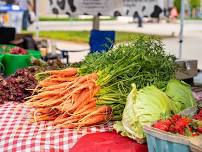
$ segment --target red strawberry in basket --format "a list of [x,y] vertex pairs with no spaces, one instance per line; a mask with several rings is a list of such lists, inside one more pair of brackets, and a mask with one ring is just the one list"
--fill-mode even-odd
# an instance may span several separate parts
[[201,108],[198,114],[199,115],[202,117],[202,110]]
[[175,114],[177,115],[173,115],[171,119],[172,122],[174,123],[178,121],[181,117],[182,116]]
[[169,129],[169,132],[174,133],[176,133],[175,125],[173,124],[172,124]]
[[182,118],[181,118],[178,120],[177,121],[175,125],[175,128],[177,132],[181,134],[184,130],[184,129],[190,125],[188,124],[192,122],[192,120],[191,119],[184,117]]
[[197,128],[197,131],[202,134],[202,126],[201,128]]
[[168,118],[168,120],[160,120],[153,125],[153,127],[167,132],[168,130],[169,132],[169,128],[171,124],[171,122]]
[[192,133],[193,138],[194,136],[198,136],[199,134],[195,132]]

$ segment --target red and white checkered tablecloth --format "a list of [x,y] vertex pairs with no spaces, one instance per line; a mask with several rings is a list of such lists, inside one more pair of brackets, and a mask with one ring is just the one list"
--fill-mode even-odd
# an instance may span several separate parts
[[110,122],[109,124],[83,128],[79,131],[75,129],[53,129],[51,123],[46,122],[42,122],[38,124],[33,124],[29,123],[28,115],[30,110],[21,106],[17,106],[20,104],[12,103],[7,103],[0,106],[0,152],[15,151],[19,152],[38,151],[48,152],[52,151],[56,152],[63,151],[68,151],[71,149],[81,136],[91,133],[100,132],[112,131],[112,125]]

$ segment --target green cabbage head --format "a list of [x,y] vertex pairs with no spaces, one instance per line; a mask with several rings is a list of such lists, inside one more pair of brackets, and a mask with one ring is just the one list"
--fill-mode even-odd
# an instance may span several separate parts
[[167,96],[171,98],[172,100],[172,102],[173,100],[176,106],[177,104],[179,108],[178,109],[175,113],[178,113],[183,110],[187,108],[192,107],[196,105],[196,101],[192,93],[190,85],[186,84],[185,82],[173,79],[169,81],[167,85],[166,92]]
[[[120,126],[119,128],[117,124],[115,124],[115,130],[117,127],[117,131],[121,131],[125,130],[123,134],[124,134],[131,138],[136,139],[140,139],[145,138],[145,136],[143,132],[143,125],[148,124],[152,124],[153,122],[158,120],[163,115],[169,115],[170,111],[170,107],[169,104],[170,100],[166,95],[166,94],[154,86],[148,86],[138,91],[137,90],[135,84],[132,84],[132,90],[128,96],[127,99],[126,105],[124,110],[122,119],[122,123],[117,123],[123,126],[123,128]],[[129,134],[131,135],[127,135],[126,132]]]

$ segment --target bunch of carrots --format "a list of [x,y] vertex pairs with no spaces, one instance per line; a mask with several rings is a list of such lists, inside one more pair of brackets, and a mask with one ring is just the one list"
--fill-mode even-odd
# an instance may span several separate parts
[[100,87],[95,83],[98,78],[97,72],[83,76],[79,76],[77,68],[68,68],[63,70],[57,70],[47,71],[39,74],[47,74],[48,76],[44,80],[40,81],[37,87],[33,91],[32,96],[28,97],[27,99],[26,105],[34,109],[35,110],[31,113],[32,117],[31,121],[35,122],[44,121],[53,121],[53,124],[57,127],[67,128],[71,129],[73,128],[77,128],[99,124],[108,122],[112,117],[112,107],[104,105],[97,107],[96,104],[96,94],[100,91]]

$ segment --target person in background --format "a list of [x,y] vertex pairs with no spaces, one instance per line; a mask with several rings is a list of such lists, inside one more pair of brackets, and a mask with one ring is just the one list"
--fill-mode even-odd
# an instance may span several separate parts
[[157,22],[158,23],[160,23],[160,15],[163,11],[158,5],[154,5],[154,9],[150,16],[152,17],[150,18],[154,18]]
[[36,17],[33,6],[30,2],[29,4],[29,19],[28,17],[29,24],[33,24],[35,22],[36,18]]
[[174,7],[171,9],[170,16],[171,22],[176,22],[176,20],[178,16],[178,12],[176,7]]
[[29,23],[29,10],[30,6],[32,6],[31,2],[28,0],[16,0],[16,4],[20,6],[19,7],[24,11],[23,13],[22,28],[23,30],[27,30]]
[[133,15],[133,16],[134,23],[137,17],[138,28],[139,26],[141,29],[142,25],[142,18],[138,13],[136,10]]

